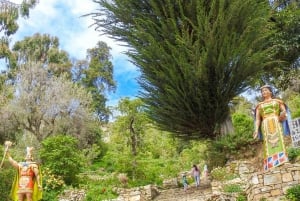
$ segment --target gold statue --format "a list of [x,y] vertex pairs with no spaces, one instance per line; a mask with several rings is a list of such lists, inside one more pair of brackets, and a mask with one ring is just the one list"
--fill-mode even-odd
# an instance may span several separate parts
[[27,147],[26,150],[26,154],[25,161],[23,162],[18,162],[13,159],[10,155],[7,148],[13,144],[8,141],[7,140],[6,145],[7,145],[6,154],[11,165],[17,169],[17,172],[12,188],[11,196],[13,201],[37,201],[42,199],[42,187],[41,176],[38,164],[37,163],[33,161],[33,154],[32,156],[33,147]]

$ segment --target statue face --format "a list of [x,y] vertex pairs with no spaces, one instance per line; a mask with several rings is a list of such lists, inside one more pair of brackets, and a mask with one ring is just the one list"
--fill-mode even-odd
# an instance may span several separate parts
[[264,88],[262,88],[261,91],[262,96],[264,99],[272,97],[272,93],[270,89],[266,87]]

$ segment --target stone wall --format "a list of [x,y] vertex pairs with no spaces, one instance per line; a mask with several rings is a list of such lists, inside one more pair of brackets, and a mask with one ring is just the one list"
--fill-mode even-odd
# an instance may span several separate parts
[[[277,167],[268,171],[257,172],[252,163],[248,161],[233,161],[225,167],[230,172],[240,176],[228,181],[211,181],[208,179],[205,184],[205,180],[201,180],[200,189],[196,189],[191,186],[188,193],[184,192],[183,188],[179,188],[178,185],[179,180],[176,178],[164,181],[164,185],[165,189],[170,189],[171,191],[159,191],[155,185],[150,185],[128,189],[119,188],[114,190],[119,194],[118,198],[108,201],[140,201],[163,200],[175,200],[173,196],[176,196],[177,200],[183,200],[182,197],[187,201],[186,196],[189,196],[189,200],[206,201],[212,201],[216,200],[220,201],[224,200],[231,201],[236,201],[238,194],[224,192],[224,186],[229,185],[237,185],[241,187],[242,191],[246,192],[248,201],[261,201],[259,200],[276,201],[283,200],[288,189],[295,185],[300,184],[300,164],[294,164],[286,163],[279,167]],[[65,191],[63,196],[60,197],[59,201],[83,201],[86,193],[82,190],[74,190],[72,191]],[[171,193],[166,198],[165,192]],[[195,196],[195,200],[191,198]],[[157,197],[158,195],[158,199],[154,199]]]
[[249,180],[249,184],[246,190],[246,195],[247,193],[248,200],[258,201],[262,199],[273,201],[278,201],[283,198],[284,198],[287,190],[289,188],[300,183],[300,164],[294,164],[286,163],[281,166],[275,168],[268,171],[254,173],[250,176]]
[[127,189],[122,188],[116,189],[116,192],[119,194],[118,198],[110,200],[108,201],[149,201],[151,200],[159,194],[159,192],[156,186],[154,185],[149,185],[145,186]]
[[86,193],[85,192],[83,189],[67,189],[69,190],[65,190],[59,197],[58,200],[61,201],[83,201],[85,198]]

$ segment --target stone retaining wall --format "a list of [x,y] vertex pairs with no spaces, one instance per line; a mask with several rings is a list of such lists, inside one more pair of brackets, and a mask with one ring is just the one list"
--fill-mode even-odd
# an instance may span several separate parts
[[277,167],[268,171],[253,173],[249,180],[249,185],[246,191],[247,196],[249,200],[258,201],[262,199],[273,201],[278,201],[285,197],[286,192],[288,188],[290,188],[295,185],[300,184],[300,164],[294,164],[286,163],[279,167]]

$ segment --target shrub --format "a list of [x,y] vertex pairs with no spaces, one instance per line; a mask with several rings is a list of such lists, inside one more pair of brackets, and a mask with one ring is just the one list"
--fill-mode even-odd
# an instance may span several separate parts
[[244,158],[243,153],[248,152],[254,155],[256,151],[248,151],[254,149],[251,147],[255,142],[252,136],[253,128],[253,119],[249,116],[245,114],[237,113],[232,114],[232,120],[235,131],[236,132],[220,136],[214,141],[212,141],[207,150],[208,150],[206,156],[206,160],[209,166],[213,168],[218,166],[222,166],[230,159],[235,159]]
[[300,150],[299,148],[295,148],[291,147],[289,148],[288,149],[288,155],[289,159],[291,162],[295,162],[295,160],[296,160],[299,155],[300,157]]
[[225,191],[223,192],[232,193],[238,193],[242,192],[242,190],[240,186],[241,185],[235,184],[227,184],[229,185],[224,185],[223,190]]
[[86,196],[85,200],[88,201],[111,200],[117,197],[117,193],[115,191],[115,187],[119,186],[120,182],[119,182],[117,177],[111,174],[107,175],[102,175],[97,175],[91,176],[83,175],[79,176],[81,182],[80,182],[86,190]]
[[226,168],[224,167],[218,167],[216,168],[211,171],[211,175],[214,180],[223,181],[229,180],[233,179],[237,177],[235,174],[228,172]]
[[43,190],[46,191],[50,192],[51,191],[61,191],[65,185],[65,184],[61,176],[53,174],[49,168],[44,168],[43,170],[42,168],[43,184]]
[[292,187],[287,190],[286,198],[291,201],[296,201],[300,200],[300,185],[296,185]]
[[80,154],[80,150],[77,147],[78,143],[76,139],[70,136],[58,135],[59,136],[50,137],[43,141],[41,150],[40,155],[42,162],[46,161],[47,163],[43,164],[44,167],[49,169],[52,173],[63,178],[64,182],[68,185],[77,185],[77,179],[76,175],[80,172],[81,168],[83,165],[82,163],[83,159]]
[[241,195],[240,193],[236,199],[236,201],[247,201],[247,198],[245,194],[241,193]]
[[6,201],[10,201],[10,193],[12,185],[16,171],[14,168],[8,166],[4,166],[1,170],[0,168],[0,190],[1,200]]

